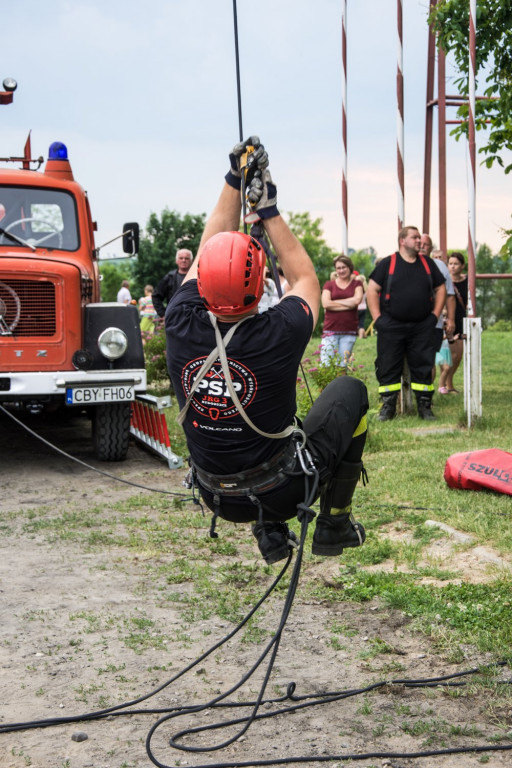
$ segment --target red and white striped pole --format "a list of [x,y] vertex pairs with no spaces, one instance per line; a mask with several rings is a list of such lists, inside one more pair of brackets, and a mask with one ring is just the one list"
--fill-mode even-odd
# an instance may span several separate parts
[[468,125],[468,141],[467,145],[468,153],[467,167],[468,189],[468,317],[475,317],[476,308],[475,297],[475,279],[476,269],[475,265],[476,253],[476,150],[475,127],[476,87],[476,0],[470,0],[469,39],[469,67],[468,90],[469,102]]
[[398,34],[397,69],[397,156],[398,208],[398,229],[400,230],[404,225],[404,147],[404,98],[403,75],[403,23],[402,0],[397,0],[397,30]]
[[346,32],[346,22],[347,0],[342,0],[342,105],[342,252],[348,255],[348,199],[347,176],[347,75],[347,55]]

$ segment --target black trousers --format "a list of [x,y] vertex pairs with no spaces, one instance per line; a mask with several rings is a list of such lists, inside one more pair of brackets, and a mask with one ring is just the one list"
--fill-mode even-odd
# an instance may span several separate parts
[[432,371],[435,361],[435,352],[434,331],[436,322],[435,315],[431,314],[421,322],[400,322],[384,314],[379,317],[376,327],[377,331],[377,357],[375,363],[375,370],[379,385],[379,391],[385,391],[386,386],[400,384],[403,367],[404,355],[409,366],[412,385],[432,385]]
[[[366,438],[365,416],[368,409],[368,397],[366,387],[360,380],[349,376],[341,376],[330,383],[316,400],[304,421],[303,428],[307,437],[307,446],[319,471],[320,482],[323,486],[336,474],[342,461],[355,463],[361,460]],[[263,508],[265,521],[286,521],[296,516],[297,504],[304,501],[304,476],[297,461],[294,470],[297,474],[270,491],[259,495],[258,499]],[[201,494],[206,504],[212,511],[218,511],[221,518],[234,522],[258,521],[259,508],[246,497],[221,496],[219,509],[215,510],[213,494],[201,488]]]

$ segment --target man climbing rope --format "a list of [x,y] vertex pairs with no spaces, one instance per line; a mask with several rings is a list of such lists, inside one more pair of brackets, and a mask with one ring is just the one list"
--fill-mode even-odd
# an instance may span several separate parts
[[[366,436],[367,391],[362,381],[344,375],[330,383],[311,408],[302,429],[296,421],[296,381],[299,364],[317,320],[320,295],[318,279],[308,255],[278,212],[276,189],[268,169],[268,156],[256,136],[235,146],[230,156],[231,165],[218,201],[205,226],[197,257],[166,311],[166,328],[169,371],[181,410],[180,419],[186,435],[193,477],[207,506],[214,512],[212,534],[217,515],[231,522],[254,522],[253,531],[264,559],[270,564],[287,557],[296,538],[284,521],[293,518],[304,505],[307,476],[314,474],[319,483],[320,513],[316,522],[312,550],[317,555],[340,555],[345,547],[359,546],[365,539],[364,527],[351,516],[351,498],[363,468],[361,459]],[[247,176],[246,197],[252,209],[248,220],[261,222],[291,288],[276,306],[263,313],[257,313],[264,282],[265,250],[255,238],[239,232],[242,175],[249,145],[253,177]]]

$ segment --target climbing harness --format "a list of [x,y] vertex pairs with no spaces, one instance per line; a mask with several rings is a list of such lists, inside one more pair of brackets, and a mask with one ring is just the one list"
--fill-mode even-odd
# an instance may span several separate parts
[[[305,445],[306,438],[303,430],[296,428],[286,446],[268,461],[250,469],[231,475],[218,475],[207,472],[191,462],[191,468],[186,479],[188,487],[193,489],[204,490],[212,494],[214,507],[209,536],[217,539],[215,530],[217,519],[221,514],[221,505],[222,497],[245,497],[258,509],[258,522],[264,523],[264,510],[258,494],[267,493],[294,477],[303,476],[305,484],[304,497],[308,506],[314,502],[318,492],[319,474],[311,455]],[[316,515],[312,514],[311,520]]]
[[[217,317],[209,310],[208,315],[215,332],[216,346],[208,356],[195,378],[185,403],[176,420],[182,425],[192,402],[195,391],[216,360],[220,360],[225,382],[233,402],[240,415],[253,431],[268,439],[285,439],[291,437],[286,446],[268,461],[248,470],[242,471],[233,475],[216,475],[206,471],[190,460],[191,470],[187,476],[186,483],[188,487],[204,489],[213,495],[214,510],[210,530],[210,538],[218,538],[215,530],[217,518],[220,514],[222,496],[246,497],[257,507],[259,522],[263,522],[263,507],[257,494],[267,492],[277,487],[294,474],[303,474],[308,477],[316,477],[315,484],[318,488],[318,471],[309,452],[306,448],[306,436],[303,430],[299,428],[296,421],[278,433],[265,432],[255,425],[243,408],[234,388],[227,357],[226,348],[240,325],[253,315],[243,318],[231,327],[223,338],[217,323]],[[300,469],[299,473],[294,470],[298,459]]]

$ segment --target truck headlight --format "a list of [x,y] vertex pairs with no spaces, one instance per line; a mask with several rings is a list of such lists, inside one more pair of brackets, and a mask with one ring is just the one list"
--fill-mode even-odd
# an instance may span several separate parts
[[109,360],[115,360],[121,357],[126,351],[128,344],[128,340],[126,335],[121,329],[114,327],[109,327],[102,332],[98,338],[98,346],[102,354]]

